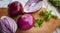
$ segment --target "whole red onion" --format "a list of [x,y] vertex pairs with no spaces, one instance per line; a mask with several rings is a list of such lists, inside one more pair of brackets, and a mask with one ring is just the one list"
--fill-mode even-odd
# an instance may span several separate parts
[[23,15],[23,16],[18,18],[17,22],[20,29],[22,30],[26,30],[31,29],[34,25],[34,21],[35,21],[33,16],[30,14],[27,14]]
[[8,5],[8,11],[11,16],[15,16],[21,14],[23,10],[23,7],[21,3],[17,1],[15,1],[11,3]]

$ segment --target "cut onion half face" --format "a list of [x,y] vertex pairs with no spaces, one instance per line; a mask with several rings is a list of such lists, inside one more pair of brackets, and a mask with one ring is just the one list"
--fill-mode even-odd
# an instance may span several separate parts
[[2,32],[4,33],[4,31],[7,33],[15,33],[17,29],[17,25],[15,21],[16,20],[14,20],[11,18],[7,16],[2,16],[1,18],[2,22],[0,22],[1,23],[3,23],[0,25],[3,25],[2,28],[3,31]]
[[42,8],[43,5],[42,0],[28,0],[24,7],[24,12],[27,13],[36,12],[37,11],[41,8]]

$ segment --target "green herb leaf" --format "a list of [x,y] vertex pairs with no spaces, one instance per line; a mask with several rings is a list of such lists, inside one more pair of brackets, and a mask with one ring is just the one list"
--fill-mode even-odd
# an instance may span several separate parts
[[44,21],[44,19],[40,19],[39,22],[40,20],[39,24],[39,28],[41,26]]
[[49,21],[51,18],[52,14],[52,10],[48,11],[46,12],[48,12],[46,16],[44,16],[44,20],[47,21],[45,20]]
[[42,16],[44,16],[48,13],[45,11],[44,11],[40,12],[41,17]]
[[45,22],[46,21],[49,21],[51,19],[51,15],[48,15],[44,17]]
[[40,27],[44,21],[43,19],[37,19],[34,25],[36,27],[40,26],[38,27]]
[[39,27],[39,25],[40,24],[36,23],[35,22],[34,27]]
[[52,17],[56,19],[57,18],[59,18],[55,15],[52,15]]
[[45,16],[45,12],[40,12],[40,15]]

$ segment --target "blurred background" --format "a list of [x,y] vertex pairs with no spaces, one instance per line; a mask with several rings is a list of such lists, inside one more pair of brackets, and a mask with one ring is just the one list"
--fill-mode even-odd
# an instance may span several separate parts
[[17,1],[21,2],[23,5],[23,7],[28,0],[0,0],[0,8],[6,8],[8,4],[12,2]]

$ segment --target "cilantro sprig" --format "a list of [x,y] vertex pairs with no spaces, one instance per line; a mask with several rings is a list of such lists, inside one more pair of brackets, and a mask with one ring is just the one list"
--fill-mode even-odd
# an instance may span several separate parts
[[34,26],[36,27],[40,27],[43,23],[45,21],[50,21],[51,18],[56,18],[54,19],[59,18],[57,16],[52,14],[52,10],[48,10],[50,11],[44,11],[40,12],[39,16],[40,15],[41,16],[45,16],[43,18],[39,19],[36,20]]

